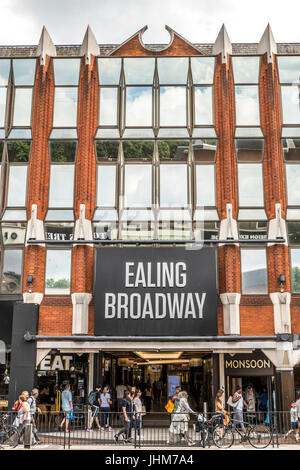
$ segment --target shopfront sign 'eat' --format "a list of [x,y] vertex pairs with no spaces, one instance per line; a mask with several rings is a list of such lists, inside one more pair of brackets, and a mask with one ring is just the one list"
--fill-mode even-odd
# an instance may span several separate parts
[[70,364],[73,359],[73,355],[54,355],[56,356],[51,355],[47,355],[40,363],[39,370],[48,371],[69,371],[70,369]]

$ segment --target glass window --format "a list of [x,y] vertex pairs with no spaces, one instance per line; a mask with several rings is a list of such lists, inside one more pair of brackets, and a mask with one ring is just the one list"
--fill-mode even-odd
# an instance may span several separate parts
[[133,159],[146,160],[144,159],[152,160],[153,156],[154,146],[154,141],[148,140],[150,141],[135,140],[137,141],[123,141],[123,150],[124,158],[129,160]]
[[16,86],[26,86],[34,85],[35,74],[36,64],[36,59],[13,59],[14,82]]
[[15,210],[7,209],[7,211],[6,209],[2,218],[2,221],[26,221],[27,219],[27,217],[26,210]]
[[160,85],[164,85],[173,84],[171,85],[180,84],[187,84],[188,64],[188,57],[183,57],[179,58],[177,57],[173,58],[167,57],[169,58],[158,58],[157,62],[159,81]]
[[284,159],[287,161],[300,161],[300,139],[298,138],[285,138],[287,139],[282,139],[282,143]]
[[106,126],[116,126],[118,122],[118,88],[100,88],[99,98],[100,102],[99,109],[99,125]]
[[266,249],[241,249],[241,261],[242,283],[242,292],[244,295],[251,294],[268,294],[267,271]]
[[191,239],[192,235],[192,223],[191,216],[188,210],[177,210],[160,210],[158,218],[158,239],[175,240],[187,240]]
[[240,57],[234,56],[236,57],[232,57],[232,62],[234,78],[235,83],[258,83],[259,79],[259,75],[260,57],[248,56],[250,57]]
[[250,86],[235,86],[235,92],[236,114],[236,125],[241,126],[251,126],[260,125],[259,102],[259,95],[258,86],[252,85]]
[[120,238],[124,240],[137,239],[139,240],[152,239],[154,238],[154,218],[152,210],[131,210],[124,210],[122,214],[121,230],[121,234]]
[[96,155],[97,161],[106,160],[117,159],[118,157],[119,145],[119,141],[96,141]]
[[55,240],[59,241],[64,240],[72,240],[73,238],[74,223],[66,222],[47,222],[49,221],[45,222],[45,239],[48,240]]
[[298,249],[292,249],[290,250],[291,256],[291,261],[292,281],[292,292],[295,293],[300,293],[300,250]]
[[7,199],[7,207],[24,207],[26,204],[26,198],[27,176],[27,166],[23,165],[19,165],[15,166],[9,166],[9,179]]
[[55,87],[54,110],[53,127],[76,127],[77,121],[77,99],[78,91],[77,87],[67,87],[69,88],[61,87]]
[[187,166],[184,164],[160,164],[160,207],[181,207],[186,206],[188,202],[187,197]]
[[152,87],[126,87],[126,126],[152,126]]
[[215,221],[199,220],[200,221],[195,221],[194,226],[194,232],[195,240],[214,240],[219,239],[219,235],[220,223],[219,221]]
[[54,75],[55,81],[55,85],[78,85],[79,80],[80,60],[79,58],[69,58],[67,59],[53,59]]
[[15,92],[14,113],[13,126],[31,126],[31,117],[32,95],[32,88],[15,88]]
[[22,244],[23,245],[25,241],[26,223],[20,222],[7,221],[1,223],[1,238],[2,236],[1,244],[5,246],[8,245],[18,245]]
[[158,146],[159,156],[160,160],[188,160],[189,144],[189,140],[162,140],[158,142]]
[[256,221],[250,220],[252,221],[239,221],[238,224],[239,234],[239,238],[245,240],[260,240],[267,239],[267,233],[268,225],[267,221]]
[[300,75],[300,56],[278,56],[277,59],[278,62],[279,76],[280,83],[298,83]]
[[75,161],[76,153],[76,149],[77,145],[76,141],[50,141],[50,158],[52,162],[73,162]]
[[74,165],[55,165],[53,163],[50,167],[50,179],[49,202],[49,207],[73,207],[74,178]]
[[4,250],[3,254],[3,258],[2,279],[1,290],[2,294],[17,294],[21,293],[22,264],[23,253],[21,249],[16,250]]
[[237,156],[237,160],[241,162],[249,162],[262,161],[263,157],[264,143],[264,139],[235,139],[236,151]]
[[198,86],[194,88],[195,90],[195,125],[208,125],[213,124],[213,106],[212,91],[212,87],[198,87]]
[[61,221],[65,222],[68,221],[74,221],[74,214],[73,210],[59,209],[57,210],[48,210],[46,216],[46,221],[56,221],[54,222]]
[[97,183],[97,207],[116,207],[116,171],[117,167],[114,165],[98,165],[97,170],[97,176],[98,174]]
[[102,58],[98,60],[98,65],[99,81],[100,85],[118,85],[120,81],[121,62],[121,58]]
[[214,78],[214,73],[215,61],[214,57],[191,57],[191,65],[193,81],[194,84],[213,84]]
[[239,206],[250,206],[263,207],[264,205],[263,183],[262,166],[261,164],[238,164],[238,180],[239,202]]
[[8,160],[11,162],[28,162],[30,153],[31,141],[26,141],[19,140],[15,141],[8,141],[7,144],[8,156]]
[[152,165],[138,165],[127,164],[125,167],[125,196],[124,207],[151,207],[152,199]]
[[67,295],[70,293],[71,271],[71,250],[53,250],[48,248],[46,258],[46,264],[45,287],[45,295]]
[[202,162],[214,162],[216,158],[217,144],[217,140],[215,139],[201,139],[197,140],[192,140],[194,156],[195,161]]
[[186,108],[186,88],[177,86],[178,87],[160,87],[160,126],[186,126],[187,113]]
[[52,129],[49,139],[77,139],[78,135],[77,134],[77,129],[75,128],[64,128],[66,129],[61,128]]
[[131,84],[152,85],[154,77],[154,73],[155,59],[153,58],[125,58],[124,63],[125,83],[131,85]]
[[215,165],[196,165],[196,188],[197,206],[215,206]]
[[7,86],[8,84],[9,75],[10,69],[10,59],[0,59],[0,86]]
[[5,121],[6,103],[7,88],[5,87],[0,87],[0,127],[4,127]]
[[300,166],[299,164],[296,164],[292,165],[286,165],[286,177],[287,193],[288,205],[300,205]]
[[282,116],[284,124],[300,124],[300,108],[299,89],[299,85],[294,86],[281,86],[282,108]]
[[288,234],[289,244],[296,245],[300,245],[300,221],[291,221],[287,222],[287,230]]

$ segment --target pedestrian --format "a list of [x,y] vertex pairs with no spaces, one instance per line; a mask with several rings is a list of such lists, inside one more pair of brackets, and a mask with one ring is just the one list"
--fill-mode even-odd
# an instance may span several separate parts
[[101,427],[100,426],[98,417],[101,404],[101,400],[100,396],[101,392],[101,385],[96,385],[95,390],[90,392],[88,399],[89,405],[89,409],[90,409],[92,413],[87,431],[88,432],[92,431],[93,420],[94,421],[95,420],[97,426],[99,431],[100,431]]
[[260,420],[263,421],[266,419],[266,413],[268,409],[268,398],[267,389],[265,388],[263,388],[263,392],[257,397],[261,400],[260,401],[258,408],[261,413]]
[[224,422],[224,416],[225,412],[224,407],[224,390],[222,389],[218,389],[215,399],[215,422],[216,422],[222,426],[223,426]]
[[29,405],[31,418],[32,428],[33,435],[37,443],[40,441],[38,434],[36,423],[36,414],[39,413],[40,415],[41,411],[40,409],[37,405],[36,401],[39,394],[39,390],[35,387],[31,392],[31,394],[27,401]]
[[291,403],[290,413],[291,429],[285,434],[284,438],[287,439],[287,438],[291,433],[295,433],[295,438],[298,443],[299,439],[299,435],[298,416],[296,401]]
[[179,402],[176,408],[175,412],[173,411],[174,416],[171,423],[170,430],[170,437],[167,443],[170,445],[175,444],[180,441],[181,437],[185,439],[189,447],[195,445],[195,443],[192,439],[189,434],[188,426],[189,422],[189,414],[196,414],[190,407],[187,400],[188,399],[188,395],[186,391],[180,391],[178,394],[178,398]]
[[255,401],[255,391],[251,383],[247,386],[246,393],[246,401],[248,406],[247,411],[248,411],[247,415],[247,419],[250,424],[253,424],[255,419],[256,404]]
[[135,429],[140,440],[143,440],[143,435],[141,434],[142,416],[142,404],[141,397],[142,393],[140,389],[137,389],[136,392],[135,396],[133,398],[133,403],[135,420],[131,421],[134,425]]
[[150,384],[147,384],[144,394],[146,410],[147,413],[150,413],[151,409],[152,395],[152,389]]
[[107,426],[110,433],[112,430],[110,416],[111,405],[112,403],[111,399],[111,395],[109,392],[109,387],[105,386],[102,393],[100,395],[101,404],[100,409],[100,421],[101,431],[104,431]]
[[[19,434],[20,437],[22,437],[25,431],[25,426],[31,423],[31,420],[30,407],[28,403],[28,399],[29,391],[28,393],[27,391],[28,395],[23,393],[19,396],[19,400],[21,404],[21,405],[18,412],[17,418],[17,422]],[[34,435],[32,437],[32,445],[36,445],[37,442]]]
[[116,386],[117,402],[117,410],[120,411],[121,411],[121,408],[122,402],[124,398],[124,394],[126,390],[126,386],[122,383],[120,383],[120,384]]
[[233,403],[237,403],[234,409],[234,424],[238,424],[244,433],[245,433],[245,429],[243,417],[243,413],[244,405],[247,409],[248,407],[247,403],[244,400],[242,394],[242,387],[239,385],[236,386],[236,391],[232,397],[232,401]]
[[60,429],[62,430],[62,428],[65,422],[65,432],[68,433],[69,431],[69,422],[70,422],[72,418],[73,408],[72,396],[70,384],[66,384],[65,386],[65,390],[63,391],[61,395],[62,405],[62,409],[64,413],[64,417],[60,425]]
[[300,427],[300,392],[297,392],[297,397],[296,404],[297,408],[298,424],[299,429]]
[[133,418],[134,420],[132,399],[133,399],[132,395],[130,391],[126,391],[128,392],[125,392],[125,397],[123,400],[122,405],[122,409],[121,418],[123,426],[119,431],[118,433],[114,435],[115,442],[116,441],[118,441],[120,435],[123,434],[124,438],[124,443],[127,443],[132,441],[130,437],[131,427],[131,421]]

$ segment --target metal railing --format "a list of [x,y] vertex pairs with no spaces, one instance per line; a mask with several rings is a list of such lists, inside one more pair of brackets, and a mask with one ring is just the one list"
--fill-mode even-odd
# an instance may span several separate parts
[[[197,448],[204,447],[211,447],[215,445],[212,436],[214,427],[218,421],[215,413],[208,413],[191,415],[175,413],[171,414],[164,412],[152,412],[142,415],[131,416],[129,422],[125,423],[121,412],[98,413],[97,418],[91,421],[92,415],[90,411],[75,410],[72,417],[68,415],[62,426],[65,415],[61,412],[43,412],[35,416],[35,422],[39,443],[57,446],[61,446],[65,449],[74,446],[119,446],[123,448],[130,445],[137,448],[150,447],[187,447],[191,444]],[[243,414],[244,423],[247,430],[250,426],[263,425],[269,428],[271,436],[270,446],[278,447],[282,444],[296,444],[296,432],[291,432],[286,439],[285,434],[291,429],[290,412],[259,412],[251,413],[247,412]],[[240,434],[234,429],[237,425],[234,413],[229,413],[230,421],[229,425],[234,435],[234,445],[250,446],[249,442],[242,442]],[[0,414],[4,413],[8,415],[7,423],[15,425],[16,412],[1,411]],[[207,424],[205,434],[203,430],[203,422],[199,421],[199,415],[201,415]],[[18,445],[24,445],[22,435]],[[1,443],[1,428],[0,430],[0,447]]]

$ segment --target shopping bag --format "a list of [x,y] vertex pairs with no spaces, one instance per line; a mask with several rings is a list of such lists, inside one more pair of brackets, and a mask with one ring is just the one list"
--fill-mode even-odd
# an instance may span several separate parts
[[237,406],[238,402],[237,400],[237,402],[233,402],[232,397],[231,395],[228,399],[227,404],[232,407],[235,408]]
[[172,413],[174,409],[174,404],[172,400],[169,400],[167,404],[166,403],[165,408],[168,413]]

